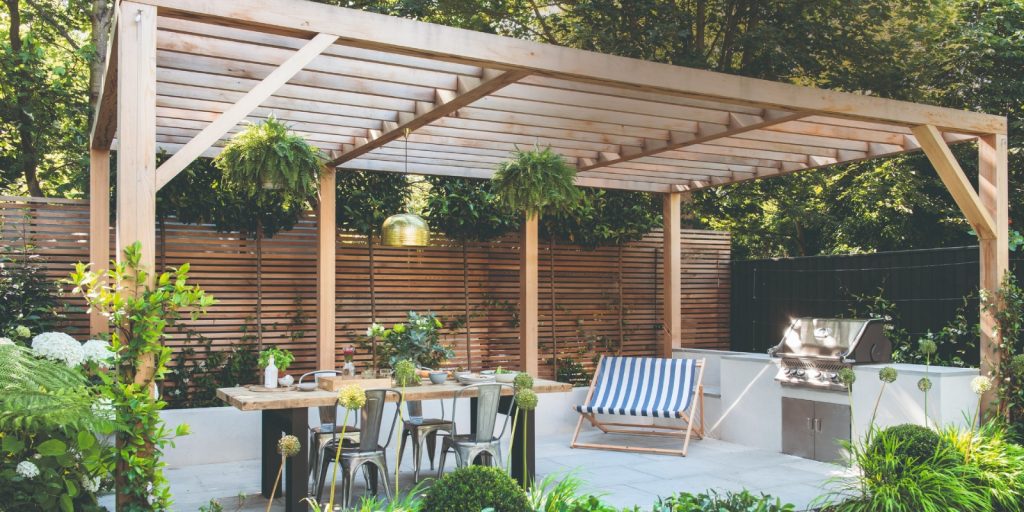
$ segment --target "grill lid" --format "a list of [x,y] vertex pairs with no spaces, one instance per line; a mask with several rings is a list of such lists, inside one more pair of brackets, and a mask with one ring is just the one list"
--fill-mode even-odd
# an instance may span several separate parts
[[779,344],[768,351],[773,357],[784,358],[807,358],[840,360],[847,363],[883,363],[891,361],[891,343],[882,331],[883,323],[881,319],[849,319],[801,317],[793,320]]

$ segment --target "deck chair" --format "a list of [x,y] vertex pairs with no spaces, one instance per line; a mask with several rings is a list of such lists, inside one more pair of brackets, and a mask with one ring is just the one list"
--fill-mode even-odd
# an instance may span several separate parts
[[[704,437],[703,381],[704,359],[673,359],[641,357],[602,356],[584,404],[574,407],[580,415],[571,444],[571,448],[587,448],[648,453],[659,453],[686,456],[691,436]],[[584,418],[604,433],[672,437],[681,438],[682,449],[653,448],[577,442]],[[605,416],[623,416],[679,419],[686,425],[644,425],[605,421]],[[695,420],[699,411],[699,422]]]

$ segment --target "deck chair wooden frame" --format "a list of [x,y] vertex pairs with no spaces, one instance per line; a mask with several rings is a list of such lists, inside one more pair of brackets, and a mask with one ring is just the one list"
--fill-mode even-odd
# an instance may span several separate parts
[[[580,415],[571,444],[571,448],[602,449],[618,451],[675,455],[686,457],[691,437],[704,438],[704,411],[703,378],[705,358],[695,360],[697,375],[692,387],[693,396],[687,410],[675,412],[675,417],[686,424],[681,426],[671,425],[643,425],[619,422],[605,421],[596,414],[573,409]],[[578,442],[584,419],[605,434],[620,434],[679,438],[682,442],[682,449],[657,448],[622,445]],[[604,367],[605,356],[602,356],[592,379],[584,404],[590,404]],[[632,417],[647,417],[645,416],[628,414]]]

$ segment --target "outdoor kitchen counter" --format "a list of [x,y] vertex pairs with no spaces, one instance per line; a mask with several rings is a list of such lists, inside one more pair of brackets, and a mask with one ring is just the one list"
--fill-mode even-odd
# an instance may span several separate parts
[[[217,389],[218,398],[242,411],[261,411],[261,427],[261,489],[264,497],[271,495],[280,458],[276,451],[278,441],[283,434],[294,434],[300,441],[300,453],[287,459],[283,481],[286,512],[306,512],[309,506],[302,499],[307,496],[309,469],[309,407],[336,406],[338,396],[336,392],[318,390],[305,392],[296,390],[280,391],[259,391],[244,387]],[[511,456],[511,475],[522,483],[533,480],[535,475],[535,414],[521,414],[511,433],[513,444],[524,447],[528,455],[524,458]],[[404,389],[405,400],[452,400],[459,390],[467,389],[463,396],[470,399],[470,418],[475,422],[476,399],[473,390],[457,383],[435,384],[425,383]],[[535,378],[533,390],[538,394],[570,392],[572,385]],[[509,384],[502,394],[510,397],[502,399],[502,412],[511,415],[517,413],[511,398],[513,388]]]

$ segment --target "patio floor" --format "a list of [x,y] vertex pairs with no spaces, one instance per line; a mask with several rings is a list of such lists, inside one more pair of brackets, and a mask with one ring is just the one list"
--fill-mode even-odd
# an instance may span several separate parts
[[[842,466],[817,462],[711,439],[691,442],[689,457],[683,458],[661,455],[570,449],[566,440],[537,443],[537,477],[572,472],[587,484],[587,490],[603,495],[606,502],[621,507],[640,505],[642,510],[648,510],[657,497],[681,491],[700,492],[708,489],[731,490],[745,489],[774,495],[803,509],[826,489],[825,484],[831,477],[844,475]],[[202,465],[167,470],[175,502],[174,510],[193,511],[216,497],[227,511],[264,511],[266,500],[259,496],[259,460],[238,463]],[[664,440],[645,437],[615,436],[633,445],[664,446]],[[401,490],[412,486],[411,469],[407,461],[403,466]],[[275,504],[274,510],[283,510],[283,504]],[[239,496],[244,496],[244,502],[239,506]],[[601,434],[589,433],[594,439]],[[357,494],[363,491],[357,484]]]

